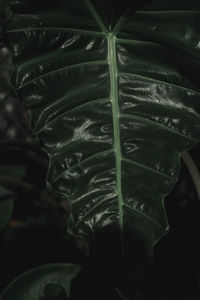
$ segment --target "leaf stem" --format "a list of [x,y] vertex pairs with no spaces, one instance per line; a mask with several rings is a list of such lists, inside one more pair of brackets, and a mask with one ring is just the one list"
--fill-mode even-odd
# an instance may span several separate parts
[[28,158],[29,158],[33,161],[45,168],[49,168],[48,167],[49,164],[48,159],[43,158],[40,156],[33,154],[35,153],[30,153],[28,152],[27,154]]
[[11,178],[10,176],[0,176],[0,184],[4,187],[14,192],[18,192],[20,188],[21,189],[26,192],[31,193],[39,193],[39,191],[37,187],[33,185],[23,181],[15,178]]
[[45,153],[41,148],[34,144],[29,142],[23,141],[19,139],[11,139],[13,140],[5,139],[1,139],[0,142],[0,147],[18,147],[26,149],[38,154],[39,156],[44,157],[45,157]]
[[29,155],[32,160],[45,167],[48,167],[48,160],[46,157],[45,152],[36,145],[32,143],[24,141],[17,139],[7,140],[9,139],[3,139],[1,140],[0,141],[0,146],[1,148],[6,147],[14,147],[21,148],[31,152]]
[[130,300],[132,299],[128,298],[122,294],[122,293],[119,289],[118,287],[113,288],[115,289],[115,291],[119,297],[123,300]]
[[198,198],[198,202],[200,203],[200,174],[198,169],[190,154],[186,151],[182,154],[182,159],[184,162],[190,174],[194,184]]

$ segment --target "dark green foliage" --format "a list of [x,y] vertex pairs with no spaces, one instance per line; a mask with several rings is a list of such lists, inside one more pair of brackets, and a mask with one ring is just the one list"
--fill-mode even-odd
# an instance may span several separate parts
[[65,264],[51,264],[49,265],[44,265],[29,271],[20,276],[14,281],[11,283],[0,297],[1,300],[9,300],[13,297],[17,300],[54,300],[63,300],[67,299],[67,295],[69,296],[71,280],[79,273],[80,267],[75,265]]
[[[62,207],[65,212],[61,221],[44,218],[46,224],[58,224],[57,229],[65,228],[82,239],[85,257],[114,283],[125,282],[127,291],[132,283],[136,286],[148,267],[154,245],[165,235],[169,228],[163,201],[178,179],[181,153],[195,144],[200,139],[200,94],[199,79],[196,75],[199,70],[199,59],[200,39],[199,24],[200,6],[198,1],[194,1],[191,8],[189,1],[132,1],[127,1],[118,6],[114,2],[81,0],[71,1],[24,1],[10,1],[11,14],[3,29],[4,41],[12,57],[12,64],[6,64],[10,74],[13,63],[12,87],[9,82],[6,92],[10,88],[16,97],[15,106],[18,100],[29,109],[33,134],[48,156],[49,162],[46,184],[49,191],[48,197],[40,197],[43,209],[47,207],[47,215],[52,216],[52,210],[58,211]],[[17,120],[18,128],[24,128],[21,121]],[[20,134],[19,138],[24,138],[27,134]],[[47,291],[42,300],[50,293]],[[4,96],[3,105],[7,102]]]

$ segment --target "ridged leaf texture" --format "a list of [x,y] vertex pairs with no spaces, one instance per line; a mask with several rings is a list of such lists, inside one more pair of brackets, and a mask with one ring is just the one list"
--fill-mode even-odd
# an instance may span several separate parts
[[200,137],[200,90],[199,86],[200,28],[200,5],[198,1],[151,1],[147,4],[139,5],[139,0],[127,10],[120,10],[110,1],[112,14],[107,11],[106,1],[73,0],[45,1],[10,1],[12,16],[4,28],[4,39],[12,55],[14,67],[13,84],[20,98],[30,109],[33,129],[40,139],[43,147],[49,156],[49,167],[46,186],[63,194],[69,199],[71,206],[71,215],[69,225],[69,232],[83,235],[90,239],[103,230],[114,232],[113,241],[119,239],[123,250],[136,236],[149,250],[168,231],[168,224],[163,202],[164,197],[172,188],[178,177],[181,152],[193,146]]

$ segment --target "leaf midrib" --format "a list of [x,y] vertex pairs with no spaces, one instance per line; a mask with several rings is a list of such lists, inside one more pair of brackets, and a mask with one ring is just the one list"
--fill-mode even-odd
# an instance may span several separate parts
[[[90,0],[84,0],[86,6],[90,11],[91,14],[101,29],[105,33],[107,40],[108,50],[108,54],[107,59],[109,68],[110,80],[110,98],[112,106],[113,123],[114,139],[114,147],[116,163],[116,187],[118,203],[119,216],[119,220],[120,234],[122,240],[123,238],[123,201],[121,181],[121,164],[122,158],[120,138],[120,127],[119,120],[120,114],[118,100],[118,73],[116,51],[116,35],[122,22],[123,22],[124,16],[122,15],[118,21],[111,33],[107,28],[106,28],[95,9],[90,2]],[[122,250],[123,252],[123,246],[121,243]]]
[[110,86],[111,92],[110,96],[112,105],[113,120],[114,140],[114,147],[116,159],[116,188],[118,192],[118,198],[119,218],[119,222],[120,230],[122,230],[123,226],[123,200],[121,184],[121,164],[122,156],[121,152],[120,135],[119,116],[120,112],[119,113],[118,96],[118,88],[117,90],[118,82],[117,84],[118,76],[118,72],[116,58],[115,36],[111,33],[109,33],[107,38],[108,44],[108,59],[110,78]]

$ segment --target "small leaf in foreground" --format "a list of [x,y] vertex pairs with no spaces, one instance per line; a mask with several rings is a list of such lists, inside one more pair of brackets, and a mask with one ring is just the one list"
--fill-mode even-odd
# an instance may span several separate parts
[[[8,286],[0,297],[0,300],[13,300],[13,295],[15,300],[37,300],[42,299],[47,296],[49,291],[49,287],[52,289],[54,285],[56,288],[56,293],[59,292],[59,297],[61,288],[63,294],[63,289],[67,296],[69,296],[70,290],[71,281],[75,278],[80,270],[80,266],[71,264],[64,264],[60,263],[58,264],[53,264],[43,265],[26,272],[18,277]],[[59,291],[57,290],[59,286]]]
[[67,296],[65,291],[63,287],[58,285],[52,284],[47,284],[44,289],[44,295],[38,300],[65,300],[70,299]]

